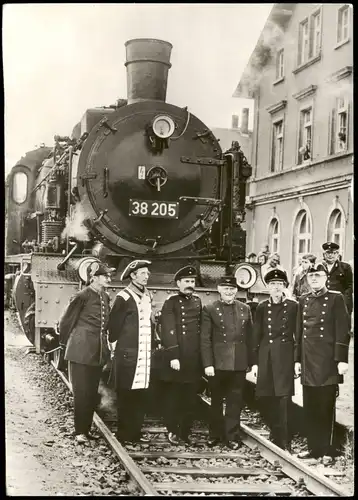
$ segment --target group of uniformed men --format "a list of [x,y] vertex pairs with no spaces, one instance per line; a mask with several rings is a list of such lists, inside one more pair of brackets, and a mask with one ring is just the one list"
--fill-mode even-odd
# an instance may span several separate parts
[[[271,429],[271,438],[276,445],[290,451],[289,409],[294,389],[294,376],[300,376],[303,387],[303,405],[307,429],[308,450],[299,456],[305,458],[333,455],[332,439],[337,388],[347,370],[349,338],[349,298],[333,288],[329,275],[335,265],[311,264],[307,271],[307,281],[311,291],[301,296],[298,301],[287,298],[284,291],[288,285],[286,272],[280,269],[271,270],[265,277],[270,297],[259,304],[253,322],[250,307],[236,299],[237,285],[235,277],[227,276],[218,281],[219,299],[205,306],[194,292],[197,274],[195,267],[187,266],[179,270],[174,277],[179,292],[165,300],[160,317],[160,348],[153,352],[154,324],[151,293],[146,287],[150,274],[150,260],[136,260],[127,265],[120,280],[130,279],[130,284],[117,294],[111,309],[104,288],[109,282],[113,270],[102,264],[95,263],[88,269],[88,286],[76,294],[60,320],[60,343],[66,349],[65,358],[71,362],[74,397],[76,442],[83,443],[92,437],[90,430],[101,371],[111,350],[114,355],[114,360],[118,410],[117,438],[122,442],[145,442],[150,440],[141,432],[146,407],[145,398],[150,381],[153,361],[158,365],[157,376],[161,385],[163,415],[168,432],[168,439],[171,444],[192,443],[191,430],[194,418],[193,410],[201,375],[206,374],[211,394],[211,414],[208,445],[224,444],[234,450],[240,447],[240,418],[246,374],[250,369],[257,379],[256,394],[264,402],[263,410]],[[322,248],[332,250],[336,244],[328,242]],[[223,413],[224,398],[227,406]]]

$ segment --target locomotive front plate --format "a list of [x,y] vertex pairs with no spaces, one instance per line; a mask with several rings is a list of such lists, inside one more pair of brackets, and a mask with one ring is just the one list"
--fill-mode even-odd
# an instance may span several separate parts
[[143,200],[129,199],[129,216],[144,217],[161,218],[178,219],[179,215],[179,203],[177,202],[162,201],[150,200]]

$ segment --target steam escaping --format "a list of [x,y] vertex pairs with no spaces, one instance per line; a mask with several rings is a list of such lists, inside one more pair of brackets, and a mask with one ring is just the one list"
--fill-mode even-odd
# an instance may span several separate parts
[[84,210],[80,202],[78,202],[73,208],[70,215],[66,217],[66,225],[61,235],[62,238],[71,237],[79,241],[89,241],[90,239],[88,230],[84,224],[84,222],[87,218]]
[[100,393],[101,398],[98,409],[105,412],[109,416],[111,415],[116,416],[116,396],[115,392],[107,387],[101,379],[99,386],[98,391],[99,395]]

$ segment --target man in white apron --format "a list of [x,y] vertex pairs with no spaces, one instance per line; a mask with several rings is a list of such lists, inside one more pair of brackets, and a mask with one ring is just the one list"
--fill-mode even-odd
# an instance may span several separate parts
[[114,343],[115,349],[115,373],[117,397],[117,416],[118,420],[117,437],[121,442],[148,442],[148,439],[141,435],[141,429],[145,414],[145,399],[147,390],[149,386],[152,342],[152,325],[151,321],[152,305],[152,296],[146,287],[150,273],[148,268],[151,262],[144,260],[135,260],[130,263],[122,273],[121,280],[130,279],[130,284],[124,289],[118,293],[112,307],[109,317],[108,329],[109,333],[109,342]]

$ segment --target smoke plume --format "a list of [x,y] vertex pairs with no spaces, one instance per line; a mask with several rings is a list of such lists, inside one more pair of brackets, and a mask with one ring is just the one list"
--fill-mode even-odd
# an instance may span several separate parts
[[84,222],[87,218],[83,208],[79,201],[73,208],[70,216],[66,216],[66,225],[61,236],[64,240],[67,237],[71,237],[79,241],[89,241],[90,239],[88,230],[84,224]]

